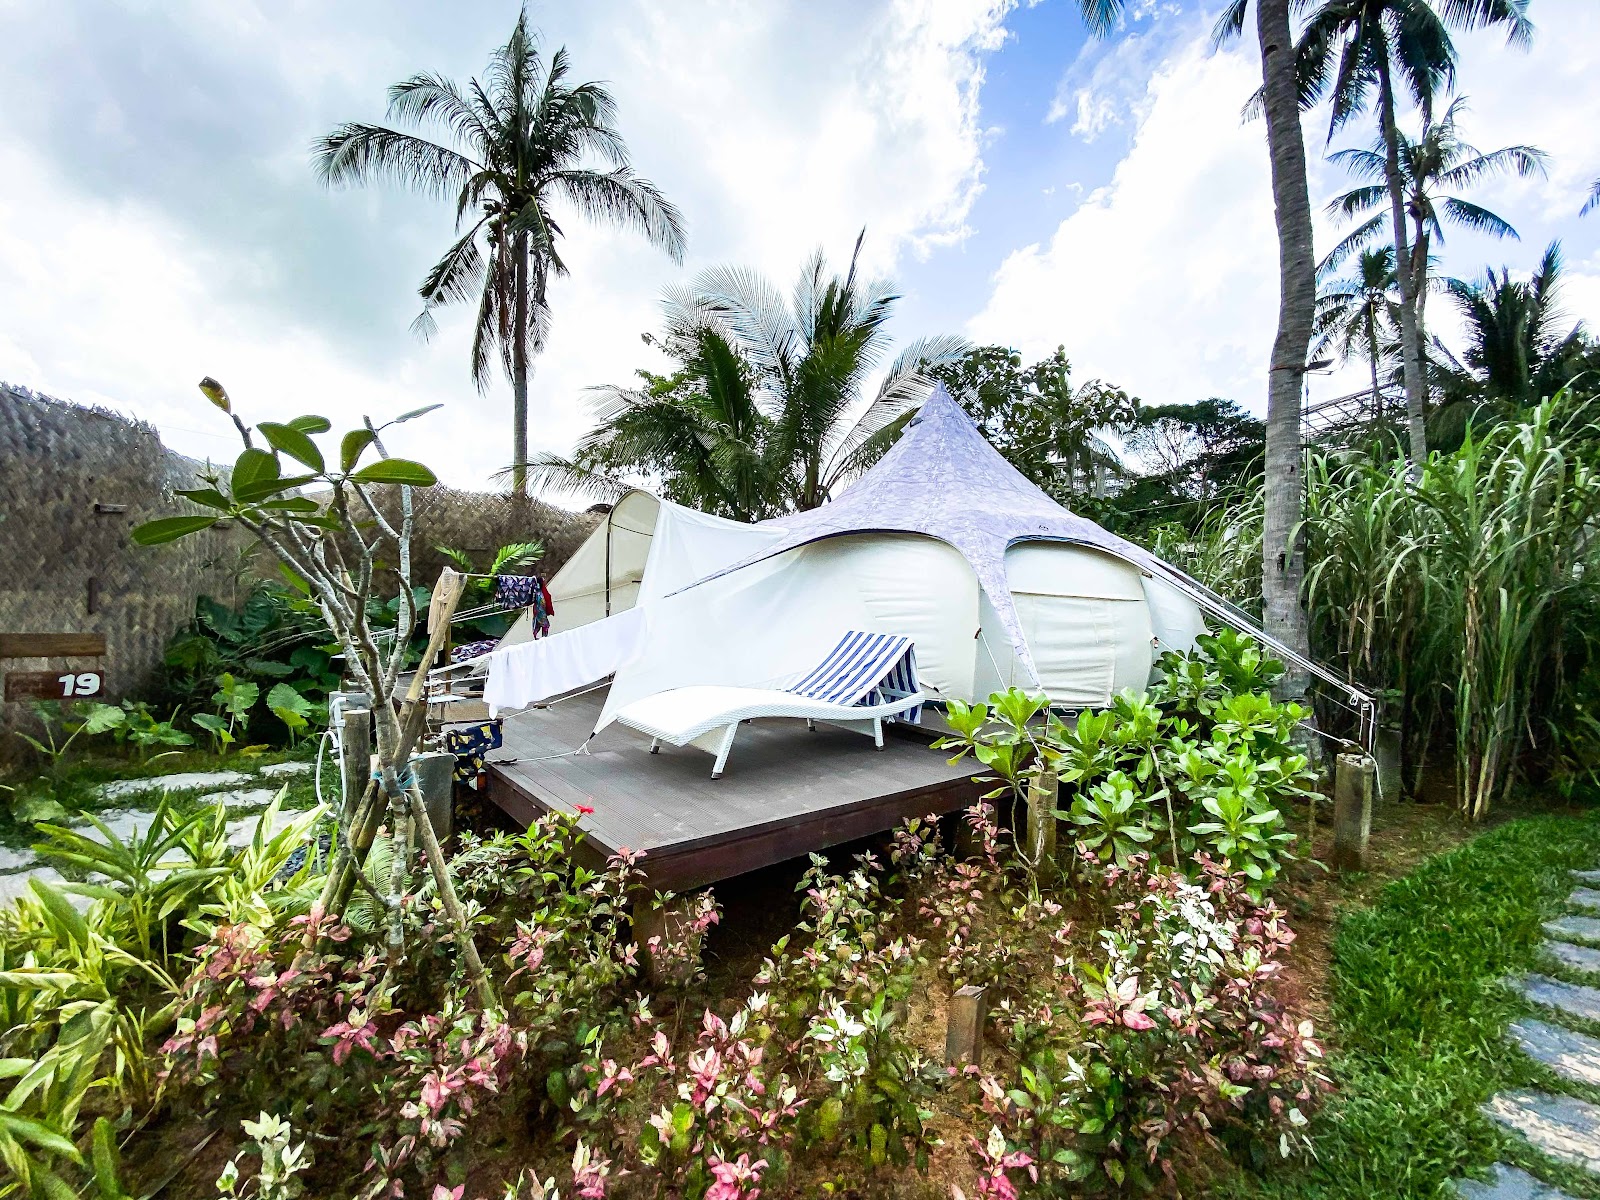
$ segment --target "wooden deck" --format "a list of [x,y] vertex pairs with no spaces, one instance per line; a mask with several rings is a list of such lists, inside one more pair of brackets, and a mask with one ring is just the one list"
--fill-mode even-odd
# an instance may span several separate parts
[[588,856],[599,861],[622,847],[645,852],[640,865],[652,889],[682,891],[885,830],[908,817],[950,812],[968,806],[984,790],[971,782],[972,763],[954,766],[910,731],[886,737],[885,750],[876,752],[869,737],[823,726],[810,733],[800,720],[752,720],[741,729],[722,779],[710,779],[712,756],[698,749],[663,746],[657,755],[648,754],[648,739],[616,723],[592,741],[588,753],[562,754],[581,745],[596,721],[605,693],[597,692],[506,718],[503,748],[490,755],[487,794],[506,813],[524,826],[546,811],[593,807],[595,813],[581,817]]

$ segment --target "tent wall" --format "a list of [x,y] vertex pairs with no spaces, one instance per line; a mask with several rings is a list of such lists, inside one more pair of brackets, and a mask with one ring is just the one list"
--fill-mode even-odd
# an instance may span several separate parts
[[978,609],[977,580],[959,552],[933,539],[916,536],[852,535],[807,545],[647,605],[647,653],[617,671],[600,724],[630,701],[672,688],[701,684],[780,687],[817,665],[847,629],[908,634],[916,641],[919,678],[939,695],[964,695],[971,684],[973,634]]
[[[1015,545],[1006,552],[1006,570],[1013,603],[1039,675],[1039,683],[1054,704],[1069,707],[1102,706],[1123,688],[1143,688],[1148,682],[1153,659],[1152,619],[1139,571],[1128,563],[1083,546],[1059,542],[1040,542]],[[1012,686],[1032,689],[1036,685],[1017,656],[987,596],[982,603],[975,680],[978,699]]]
[[631,608],[637,600],[661,503],[645,492],[633,491],[624,496],[549,583],[554,609],[550,632],[560,632]]

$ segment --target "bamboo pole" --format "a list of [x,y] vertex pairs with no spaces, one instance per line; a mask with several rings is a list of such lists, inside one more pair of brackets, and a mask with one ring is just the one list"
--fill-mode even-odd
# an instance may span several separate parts
[[[399,717],[400,735],[390,764],[379,764],[392,775],[396,763],[407,763],[425,727],[427,667],[449,635],[450,623],[464,589],[464,579],[448,567],[442,569],[429,610],[430,637],[428,647],[406,693]],[[347,840],[343,838],[320,899],[324,912],[341,916],[355,885],[354,871],[359,861],[364,861],[388,804],[386,796],[381,796],[377,778],[368,780]],[[398,777],[385,780],[390,785],[398,785]]]

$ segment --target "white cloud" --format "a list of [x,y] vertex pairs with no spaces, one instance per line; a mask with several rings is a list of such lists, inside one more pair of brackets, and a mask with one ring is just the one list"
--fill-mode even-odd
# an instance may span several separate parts
[[[0,138],[0,177],[29,183],[0,191],[0,376],[79,400],[107,403],[158,423],[185,453],[227,452],[226,429],[195,398],[193,380],[214,373],[257,418],[314,410],[385,413],[444,399],[449,411],[403,431],[398,449],[429,461],[450,481],[477,486],[509,459],[509,388],[478,397],[465,376],[471,311],[443,314],[435,342],[421,345],[405,329],[412,306],[398,278],[413,286],[449,238],[450,212],[375,190],[321,195],[303,157],[309,137],[341,120],[378,117],[385,86],[408,71],[433,66],[459,76],[478,69],[512,17],[486,24],[473,62],[413,42],[403,18],[388,19],[375,39],[369,22],[312,8],[273,15],[246,4],[195,21],[209,57],[227,66],[245,59],[288,98],[284,114],[252,110],[255,165],[279,193],[257,199],[341,231],[317,266],[334,274],[348,254],[344,284],[367,321],[341,310],[345,329],[332,328],[302,256],[293,258],[203,227],[154,191],[100,199],[58,160],[73,148],[16,128]],[[568,43],[581,77],[610,79],[637,167],[681,206],[690,222],[691,261],[681,270],[631,235],[569,225],[565,256],[573,275],[554,284],[555,328],[532,385],[535,445],[564,450],[589,424],[583,389],[656,364],[638,334],[654,327],[660,287],[714,261],[755,265],[787,285],[806,253],[821,241],[839,259],[865,224],[872,268],[963,240],[983,169],[978,104],[985,56],[1001,45],[1011,0],[890,0],[880,5],[738,5],[617,0],[549,17],[551,43]],[[12,81],[50,87],[70,40],[41,8],[5,13],[13,41]],[[92,117],[101,137],[136,146],[153,134],[112,98]],[[188,116],[197,106],[174,77],[172,107]]]
[[1147,112],[1108,185],[1092,192],[1047,242],[1013,251],[998,269],[987,305],[969,324],[974,339],[1008,343],[1035,357],[1065,343],[1081,378],[1104,377],[1158,404],[1221,395],[1248,401],[1260,387],[1263,348],[1270,340],[1276,302],[1276,261],[1266,154],[1260,125],[1240,125],[1240,105],[1260,76],[1248,50],[1208,54],[1204,37],[1196,36],[1158,67],[1142,100]]
[[[1240,107],[1261,79],[1252,42],[1212,55],[1207,31],[1194,22],[1170,22],[1158,42],[1149,34],[1127,39],[1126,61],[1113,65],[1118,48],[1087,48],[1062,80],[1056,118],[1070,116],[1069,100],[1080,105],[1080,137],[1104,131],[1099,96],[1119,96],[1117,113],[1134,129],[1129,149],[1106,185],[1090,193],[1047,241],[1014,250],[997,269],[985,307],[968,323],[972,338],[1011,344],[1034,356],[1064,343],[1082,377],[1105,377],[1158,404],[1225,395],[1260,413],[1265,403],[1265,369],[1277,317],[1276,237],[1263,126],[1239,122]],[[1600,216],[1576,219],[1584,192],[1600,170],[1591,117],[1600,105],[1600,8],[1590,0],[1541,0],[1534,13],[1539,32],[1529,53],[1505,47],[1496,34],[1462,33],[1460,86],[1473,102],[1463,125],[1468,138],[1485,151],[1513,141],[1537,144],[1552,154],[1550,180],[1501,181],[1478,188],[1471,197],[1503,214],[1523,231],[1522,244],[1451,234],[1442,266],[1448,273],[1478,275],[1486,262],[1530,268],[1550,238],[1561,236],[1568,250],[1566,305],[1572,317],[1600,327]],[[1320,158],[1326,118],[1320,111],[1304,119],[1319,253],[1338,236],[1320,209],[1327,198],[1350,185],[1343,173]],[[1309,380],[1314,399],[1364,389],[1365,368],[1353,364]],[[1450,340],[1456,325],[1445,301],[1432,302],[1429,326]],[[1371,135],[1363,129],[1348,139],[1366,144]]]

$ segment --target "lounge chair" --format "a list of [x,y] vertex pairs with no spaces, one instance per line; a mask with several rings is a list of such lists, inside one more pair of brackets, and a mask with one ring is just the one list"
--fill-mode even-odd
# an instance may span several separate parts
[[711,778],[721,777],[740,722],[761,717],[802,717],[812,729],[818,721],[873,736],[877,749],[883,749],[882,723],[888,719],[917,724],[926,697],[917,687],[913,642],[908,637],[853,631],[845,634],[828,655],[791,685],[777,688],[701,685],[672,689],[631,702],[616,712],[616,720],[652,737],[650,753],[657,753],[662,742],[676,746],[693,745],[716,756]]

